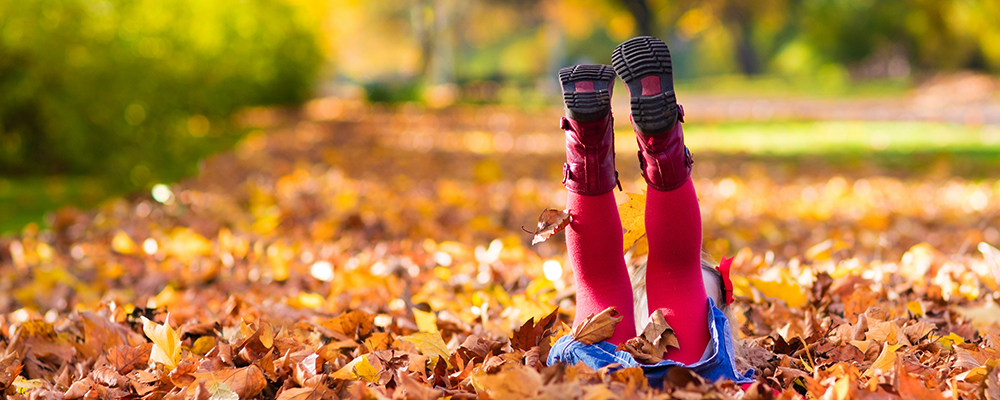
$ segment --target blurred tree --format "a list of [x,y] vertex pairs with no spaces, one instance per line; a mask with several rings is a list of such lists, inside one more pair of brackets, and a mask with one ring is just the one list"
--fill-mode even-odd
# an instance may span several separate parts
[[194,172],[196,159],[236,136],[225,136],[228,115],[238,108],[252,105],[297,103],[311,95],[323,57],[318,42],[319,32],[311,15],[283,0],[223,0],[207,2],[196,0],[116,0],[94,1],[72,0],[0,1],[0,144],[0,172],[7,174],[97,174],[114,177],[119,184],[143,186],[155,179],[171,179]]

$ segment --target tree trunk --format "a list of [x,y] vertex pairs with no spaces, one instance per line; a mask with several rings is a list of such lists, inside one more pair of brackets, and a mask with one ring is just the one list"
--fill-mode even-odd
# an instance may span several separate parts
[[654,31],[654,23],[650,8],[646,0],[621,0],[632,15],[636,23],[636,27],[639,35],[648,36],[655,36]]

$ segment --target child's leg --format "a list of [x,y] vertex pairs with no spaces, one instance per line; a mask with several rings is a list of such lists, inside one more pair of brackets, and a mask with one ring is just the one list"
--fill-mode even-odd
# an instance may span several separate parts
[[624,261],[622,228],[614,196],[611,192],[617,184],[617,177],[614,169],[613,120],[610,110],[610,96],[615,73],[609,66],[586,65],[566,68],[559,72],[568,116],[561,121],[566,134],[567,162],[564,167],[564,184],[568,190],[568,207],[573,219],[565,231],[569,262],[574,272],[577,288],[577,306],[574,325],[581,323],[586,317],[613,306],[624,318],[608,341],[617,344],[635,336],[633,304],[631,285]]
[[681,348],[668,351],[665,357],[679,362],[690,363],[698,361],[703,354],[710,338],[708,327],[708,305],[700,268],[701,239],[702,235],[700,213],[696,194],[690,179],[691,158],[684,145],[682,128],[683,112],[676,103],[673,88],[670,56],[666,45],[660,40],[650,37],[637,37],[622,43],[613,53],[614,68],[629,89],[632,108],[632,121],[636,132],[642,173],[648,185],[645,220],[649,251],[646,279],[649,313],[660,308],[677,336]]
[[623,241],[622,228],[614,195],[610,192],[595,196],[585,196],[570,192],[568,196],[568,209],[574,217],[572,222],[565,231],[569,261],[573,269],[577,287],[574,326],[580,323],[588,316],[602,311],[608,307],[615,307],[624,318],[616,327],[615,334],[607,341],[617,344],[635,336],[632,289],[623,256]]
[[679,362],[690,363],[697,361],[701,358],[709,341],[708,318],[708,302],[701,273],[700,260],[702,237],[701,215],[696,194],[692,182],[689,178],[681,187],[671,191],[660,191],[650,186],[647,195],[645,221],[650,250],[648,258],[646,281],[650,313],[657,309],[663,310],[666,320],[674,330],[681,348],[668,351],[666,357]]

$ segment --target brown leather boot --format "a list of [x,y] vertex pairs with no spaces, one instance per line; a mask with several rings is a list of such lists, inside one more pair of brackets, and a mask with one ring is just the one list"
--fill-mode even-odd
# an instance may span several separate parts
[[597,195],[606,193],[619,185],[615,168],[614,151],[613,116],[610,111],[610,101],[615,75],[612,67],[604,65],[578,65],[560,70],[559,76],[565,102],[566,116],[561,119],[561,128],[565,130],[566,138],[567,160],[563,169],[564,176],[563,183],[568,190],[583,195]]
[[631,100],[631,118],[640,150],[638,154],[642,173],[649,186],[660,191],[668,191],[678,188],[688,180],[693,162],[690,153],[684,144],[683,131],[679,122],[683,122],[683,110],[676,102],[672,79],[672,66],[669,51],[665,43],[653,37],[645,36],[631,39],[619,45],[614,51],[612,57],[615,70],[625,83],[629,91]]

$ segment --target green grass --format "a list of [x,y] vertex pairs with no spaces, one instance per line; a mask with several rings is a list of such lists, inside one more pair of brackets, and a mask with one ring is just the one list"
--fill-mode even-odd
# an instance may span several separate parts
[[67,205],[71,205],[82,208],[93,208],[108,197],[122,194],[111,190],[99,178],[71,176],[69,177],[40,177],[5,179],[0,177],[0,233],[15,232],[31,222],[43,225],[46,213]]
[[913,86],[909,79],[886,79],[855,82],[844,76],[833,74],[829,76],[768,76],[748,77],[741,75],[731,75],[683,80],[678,80],[675,85],[678,93],[689,94],[702,94],[743,97],[800,98],[887,98],[904,96]]
[[934,151],[939,152],[983,151],[1000,153],[1000,127],[980,128],[957,124],[918,122],[882,122],[822,121],[815,122],[735,123],[726,123],[705,125],[689,124],[685,126],[685,141],[692,151],[713,151],[727,153],[744,153],[781,155],[838,153],[863,151],[906,153]]

